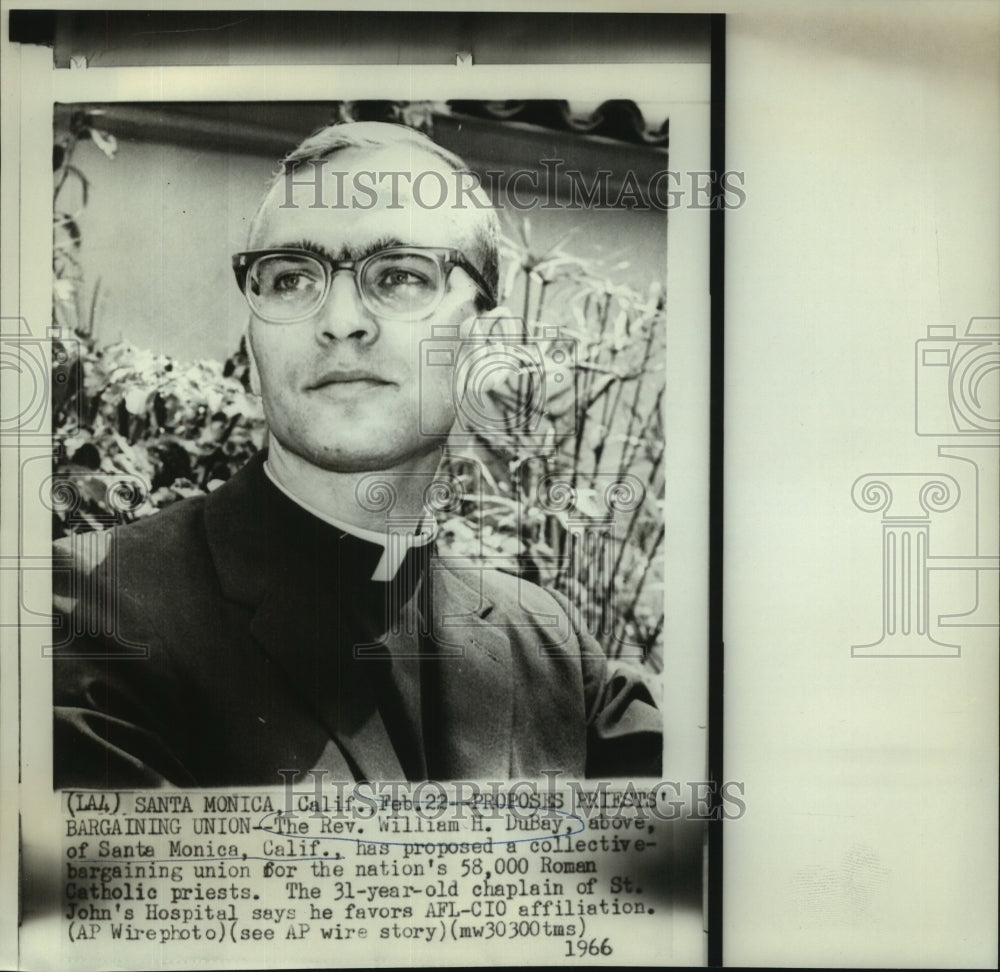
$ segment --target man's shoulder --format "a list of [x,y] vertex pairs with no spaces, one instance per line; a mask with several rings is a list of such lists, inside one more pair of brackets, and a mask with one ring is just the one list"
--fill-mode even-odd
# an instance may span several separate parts
[[470,590],[481,595],[485,602],[496,608],[550,613],[563,610],[557,596],[547,589],[519,575],[513,570],[501,569],[471,558],[439,557],[435,559],[437,569],[445,571]]
[[130,523],[116,526],[105,532],[70,534],[54,542],[56,566],[70,569],[77,574],[89,574],[102,567],[113,553],[119,563],[125,562],[140,568],[144,565],[160,570],[179,559],[187,559],[204,541],[203,521],[206,496],[194,496],[177,502],[153,514]]
[[53,605],[58,615],[81,615],[89,625],[98,617],[114,611],[116,629],[129,643],[151,644],[155,633],[174,629],[184,618],[196,616],[204,618],[219,614],[218,585],[205,527],[205,497],[199,496],[179,501],[149,517],[102,532],[70,535],[55,542],[52,575]]
[[436,567],[451,576],[446,595],[449,609],[461,615],[468,611],[478,613],[482,620],[499,630],[514,644],[541,646],[547,650],[542,655],[551,658],[566,655],[591,654],[595,646],[586,634],[579,612],[562,593],[541,586],[511,571],[496,568],[480,562],[455,558],[441,558]]
[[198,494],[175,502],[155,513],[128,524],[117,526],[101,534],[74,534],[56,542],[55,551],[58,566],[72,565],[75,571],[94,570],[113,551],[119,562],[126,561],[130,568],[141,574],[147,566],[171,571],[183,566],[186,560],[209,554],[213,521],[218,524],[222,538],[238,537],[259,521],[259,486],[263,478],[263,456],[259,454],[250,459],[233,477],[210,493]]

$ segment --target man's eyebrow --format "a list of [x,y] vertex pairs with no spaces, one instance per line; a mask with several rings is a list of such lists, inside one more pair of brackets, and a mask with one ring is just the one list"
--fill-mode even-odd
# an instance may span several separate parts
[[386,248],[411,245],[396,237],[387,236],[377,239],[371,243],[357,248],[345,246],[339,252],[335,254],[324,246],[308,239],[300,239],[287,244],[287,248],[307,250],[334,262],[347,260],[359,261]]

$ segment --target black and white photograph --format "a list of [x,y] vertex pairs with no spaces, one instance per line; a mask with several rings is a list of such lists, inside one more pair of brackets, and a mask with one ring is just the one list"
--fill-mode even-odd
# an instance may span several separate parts
[[[92,249],[100,292],[82,278],[83,232],[58,196],[57,311],[74,316],[71,388],[58,413],[57,513],[67,529],[54,560],[61,638],[54,643],[55,782],[58,787],[278,785],[284,772],[324,769],[337,779],[520,779],[554,770],[568,777],[660,777],[662,745],[656,683],[663,666],[663,495],[667,197],[643,198],[668,183],[666,118],[652,137],[639,105],[608,100],[578,111],[567,101],[120,107],[57,106],[67,129],[57,140],[59,195],[112,196],[121,180],[129,198],[107,200],[109,226]],[[209,134],[276,141],[295,118],[310,135],[287,152],[257,207],[233,211],[248,160],[209,149]],[[230,330],[229,289],[245,299],[250,322],[227,357],[215,351]],[[244,248],[206,273],[227,223],[247,228]],[[126,520],[102,546],[77,533],[113,520],[130,486]],[[129,125],[170,132],[165,145],[129,136]],[[106,171],[94,178],[75,161],[84,151]],[[573,139],[600,158],[580,170]],[[476,153],[474,169],[446,145]],[[631,141],[598,135],[618,124]],[[483,169],[521,159],[532,167]]]

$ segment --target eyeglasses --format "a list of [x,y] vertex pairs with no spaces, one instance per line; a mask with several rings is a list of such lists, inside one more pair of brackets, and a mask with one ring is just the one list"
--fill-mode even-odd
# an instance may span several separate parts
[[461,267],[475,283],[483,296],[494,306],[495,298],[482,275],[458,250],[432,247],[391,247],[377,252],[361,260],[331,260],[309,250],[286,248],[242,252],[233,255],[233,267],[237,282],[255,315],[269,323],[282,324],[297,323],[315,314],[323,305],[329,293],[334,274],[342,270],[352,271],[361,302],[368,312],[381,319],[417,321],[430,316],[442,301],[451,269]]

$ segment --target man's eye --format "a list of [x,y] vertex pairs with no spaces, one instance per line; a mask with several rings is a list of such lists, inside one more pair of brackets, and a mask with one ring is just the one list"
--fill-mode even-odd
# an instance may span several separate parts
[[315,287],[315,280],[309,275],[300,271],[287,271],[275,276],[271,284],[271,289],[278,293],[297,293]]
[[392,289],[406,287],[426,287],[429,283],[428,278],[423,275],[404,268],[392,268],[382,273],[378,280],[378,287],[386,289]]

